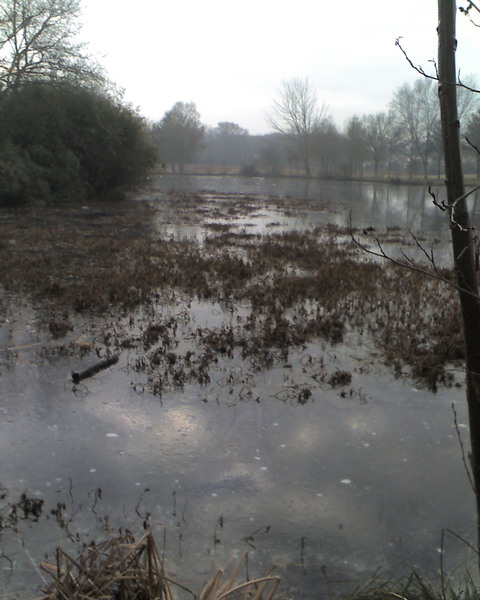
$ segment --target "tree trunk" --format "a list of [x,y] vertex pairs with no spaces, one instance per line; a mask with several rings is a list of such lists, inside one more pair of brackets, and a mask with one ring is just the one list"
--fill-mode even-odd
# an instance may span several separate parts
[[456,42],[455,33],[456,5],[455,0],[438,0],[438,13],[439,17],[438,36],[439,95],[444,153],[447,196],[452,223],[451,234],[455,269],[458,284],[461,288],[460,297],[466,357],[466,391],[469,416],[471,452],[470,459],[477,506],[477,543],[480,549],[480,305],[475,265],[475,259],[466,198],[458,201],[465,193],[461,159],[459,127],[456,93],[456,71],[455,58]]
[[309,142],[310,141],[306,138],[302,140],[302,146],[303,164],[306,176],[309,177],[311,176],[310,161]]
[[311,176],[311,172],[309,159],[308,156],[305,156],[304,159],[304,168],[306,176],[309,177]]

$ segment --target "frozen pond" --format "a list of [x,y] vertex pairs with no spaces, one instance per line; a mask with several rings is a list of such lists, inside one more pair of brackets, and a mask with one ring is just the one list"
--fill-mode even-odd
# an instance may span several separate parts
[[[71,531],[86,540],[94,531],[98,540],[122,526],[137,526],[146,519],[161,540],[166,530],[167,567],[197,591],[216,568],[244,550],[250,550],[253,569],[277,564],[285,597],[308,598],[347,591],[368,578],[378,567],[397,576],[412,566],[426,573],[438,570],[442,529],[446,528],[472,542],[475,530],[474,500],[464,468],[452,407],[454,402],[459,430],[467,444],[466,413],[463,388],[441,389],[435,395],[395,376],[377,361],[367,339],[362,346],[351,332],[335,347],[325,343],[306,344],[290,353],[288,364],[261,371],[237,355],[220,358],[207,385],[186,383],[182,391],[166,391],[160,399],[149,392],[141,375],[130,367],[134,359],[128,348],[123,349],[117,364],[73,390],[69,374],[96,361],[94,352],[81,359],[51,351],[39,356],[38,347],[54,344],[38,326],[39,314],[26,302],[9,307],[0,328],[0,486],[13,502],[23,491],[45,500],[45,513],[38,523],[21,522],[17,534],[8,528],[0,532],[0,550],[8,559],[0,560],[0,589],[12,590],[27,582],[37,586],[40,576],[31,566],[66,540],[65,532],[46,511],[65,502]],[[373,199],[367,192],[354,200],[348,196],[349,185],[322,184],[322,193],[338,207],[330,212],[314,210],[308,224],[345,224],[350,208],[361,226],[388,224],[397,227],[400,214],[434,233],[439,222],[424,201],[409,199],[399,187],[386,200],[383,187]],[[195,302],[179,296],[172,310],[184,325],[185,340],[196,327],[216,326],[244,318],[213,302]],[[256,230],[279,228],[290,219],[300,224],[316,194],[314,182],[300,193],[305,202],[295,210],[297,189],[284,192],[290,199],[287,213],[267,203],[246,220]],[[205,224],[215,222],[214,208],[196,223],[163,213],[156,226],[164,235],[199,235]],[[229,192],[221,178],[181,179],[163,177],[154,183],[154,195],[175,186]],[[352,372],[351,385],[334,387],[324,384],[318,373],[337,370]],[[451,538],[446,548],[447,565],[457,566],[466,554],[466,547]],[[251,191],[229,180],[239,193],[277,194],[265,180],[253,181]],[[77,342],[88,339],[91,323],[84,318],[68,336]]]

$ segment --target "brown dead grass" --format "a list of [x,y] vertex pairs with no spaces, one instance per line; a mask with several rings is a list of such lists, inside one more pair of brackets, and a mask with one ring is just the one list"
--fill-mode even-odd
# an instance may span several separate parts
[[[400,375],[408,365],[412,375],[434,390],[439,383],[451,384],[452,380],[445,368],[449,362],[463,359],[461,328],[455,292],[445,285],[416,273],[369,261],[347,242],[338,228],[309,231],[296,231],[260,236],[220,229],[217,234],[210,232],[204,244],[192,239],[165,238],[156,233],[154,208],[146,202],[127,202],[90,207],[89,211],[73,206],[12,209],[4,211],[0,220],[0,281],[6,291],[26,294],[43,311],[52,336],[59,337],[70,329],[76,312],[104,315],[127,314],[160,298],[180,294],[185,298],[216,301],[233,310],[239,303],[250,311],[250,317],[241,325],[196,333],[202,350],[195,359],[180,356],[173,363],[168,356],[176,331],[175,324],[148,323],[140,339],[145,352],[152,347],[149,369],[157,368],[180,385],[189,378],[179,370],[182,364],[194,379],[208,382],[208,366],[218,354],[232,356],[236,348],[258,368],[270,367],[276,359],[287,360],[289,349],[319,338],[335,343],[342,341],[347,327],[368,336],[383,348],[385,360]],[[185,219],[194,222],[207,210],[200,196],[175,191],[170,198],[171,206]],[[238,204],[240,209],[256,210],[255,198],[225,199],[227,213]],[[116,340],[119,348],[139,345],[133,339]],[[153,347],[160,339],[164,349]]]
[[59,547],[56,552],[56,564],[42,563],[41,568],[52,578],[52,582],[44,592],[42,600],[174,600],[177,591],[186,591],[199,600],[272,600],[280,582],[279,578],[272,575],[273,567],[264,577],[252,578],[246,576],[245,581],[240,578],[241,571],[247,564],[248,553],[244,553],[229,571],[218,570],[197,595],[167,575],[162,557],[157,547],[152,533],[148,531],[136,541],[130,532],[126,532],[99,545],[92,544],[81,551],[78,557],[73,557]]

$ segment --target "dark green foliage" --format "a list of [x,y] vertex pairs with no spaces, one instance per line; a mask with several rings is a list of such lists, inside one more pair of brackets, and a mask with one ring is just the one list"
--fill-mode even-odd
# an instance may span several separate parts
[[31,83],[3,97],[0,103],[0,197],[14,199],[80,199],[93,196],[102,196],[112,191],[136,183],[155,163],[155,153],[146,136],[142,119],[131,110],[103,93],[69,84]]

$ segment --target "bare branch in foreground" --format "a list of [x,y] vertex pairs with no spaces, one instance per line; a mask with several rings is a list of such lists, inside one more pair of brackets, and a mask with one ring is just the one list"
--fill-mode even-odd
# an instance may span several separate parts
[[463,13],[475,27],[480,27],[480,24],[476,23],[470,15],[470,11],[472,8],[476,10],[479,14],[480,13],[480,9],[475,5],[473,1],[469,0],[467,8],[459,7],[459,11]]
[[[435,76],[428,73],[420,66],[415,65],[410,58],[405,50],[402,46],[400,42],[401,37],[397,37],[395,41],[395,45],[400,49],[408,63],[414,70],[425,78],[434,80],[443,83],[447,82],[442,82],[439,76],[438,71],[437,65],[435,59],[428,60],[433,63],[435,71]],[[462,88],[474,93],[480,93],[480,90],[463,83],[460,78],[460,74],[458,74],[458,81],[454,82],[457,87]]]
[[407,61],[412,68],[421,75],[429,79],[433,80],[438,81],[438,74],[435,62],[432,58],[432,61],[435,65],[436,75],[434,76],[429,74],[420,66],[416,66],[412,61],[402,46],[400,42],[401,37],[397,37],[395,41],[395,45],[400,49],[404,56]]
[[480,153],[480,149],[472,142],[471,141],[466,135],[465,138],[465,139],[468,145],[470,145],[479,155]]
[[456,411],[454,402],[452,404],[452,408],[454,416],[454,422],[458,439],[460,444],[462,459],[466,473],[473,491],[476,494],[476,490],[472,475],[467,463],[466,455],[464,446],[463,442],[459,428]]
[[368,236],[373,239],[378,249],[379,250],[373,250],[368,246],[355,237],[350,216],[349,217],[348,226],[351,239],[356,246],[366,253],[379,258],[385,259],[398,266],[404,268],[420,273],[434,279],[441,281],[460,292],[462,292],[480,300],[480,296],[477,294],[469,290],[462,287],[453,281],[441,275],[437,269],[433,271],[418,266],[413,260],[408,258],[408,262],[404,262],[400,260],[396,259],[391,256],[384,250],[383,246],[378,237],[368,232]]
[[[478,185],[456,199],[450,204],[445,203],[444,201],[440,202],[437,201],[436,196],[429,186],[428,192],[432,198],[434,205],[442,211],[451,210],[451,223],[450,228],[457,227],[463,231],[468,231],[458,223],[454,218],[454,209],[457,204],[465,199],[480,188],[480,185]],[[476,231],[476,226],[472,226],[468,228],[469,230]]]

